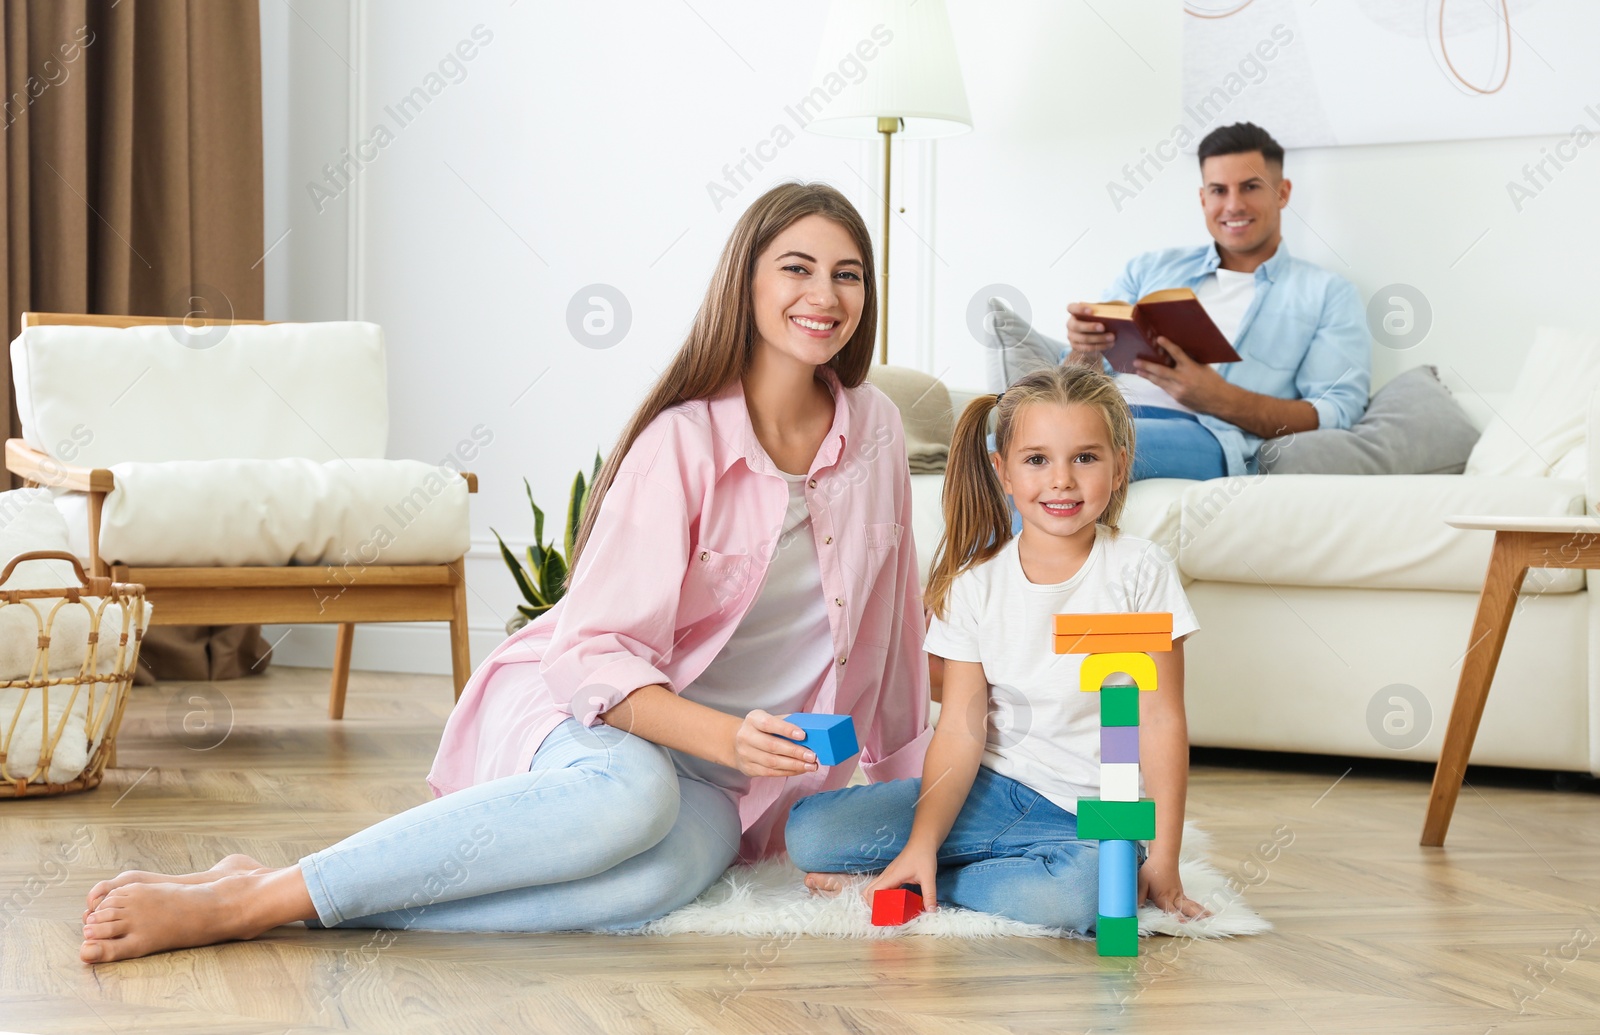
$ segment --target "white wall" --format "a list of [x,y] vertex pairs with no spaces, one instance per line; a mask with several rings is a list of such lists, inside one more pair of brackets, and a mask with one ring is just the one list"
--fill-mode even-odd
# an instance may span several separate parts
[[[784,108],[809,89],[822,7],[702,0],[691,5],[624,0],[603,4],[302,0],[263,6],[268,243],[291,231],[267,259],[269,317],[300,319],[356,317],[382,323],[390,345],[391,456],[438,460],[480,424],[494,435],[472,465],[480,475],[469,566],[475,659],[488,651],[517,598],[488,532],[493,525],[516,547],[532,535],[521,478],[549,511],[561,512],[573,473],[605,448],[688,326],[718,252],[740,209],[770,183],[792,177],[827,179],[848,193],[877,228],[877,153],[871,145],[802,133],[718,212],[705,186],[786,120]],[[1096,298],[1127,256],[1150,247],[1205,241],[1192,158],[1179,158],[1118,211],[1106,188],[1179,122],[1180,4],[1150,0],[1109,4],[948,0],[975,124],[973,134],[896,150],[896,216],[891,361],[922,367],[962,387],[983,385],[983,353],[967,327],[967,304],[987,284],[1013,285],[1043,327],[1059,335],[1067,301]],[[1351,278],[1365,297],[1397,281],[1420,289],[1434,310],[1430,335],[1410,351],[1376,350],[1377,382],[1419,363],[1437,363],[1449,384],[1492,392],[1507,388],[1536,322],[1590,327],[1591,232],[1600,225],[1600,146],[1586,150],[1518,213],[1505,187],[1554,140],[1528,138],[1291,152],[1287,166],[1295,189],[1284,235],[1294,252]],[[443,627],[363,628],[357,635],[357,666],[447,672]],[[619,288],[633,310],[630,333],[609,350],[583,348],[567,330],[567,305],[579,288],[597,282]],[[404,126],[388,112],[479,26],[493,38]],[[393,136],[320,213],[305,186],[381,125]],[[279,647],[280,663],[326,665],[332,652],[326,630],[297,629]],[[1572,98],[1576,124],[1597,98]]]
[[348,198],[335,199],[318,212],[308,201],[303,181],[322,176],[314,171],[337,156],[348,135],[350,90],[356,59],[350,47],[350,8],[346,0],[318,0],[314,3],[261,3],[263,95],[263,136],[265,168],[266,319],[341,320],[349,317],[346,259],[350,235]]

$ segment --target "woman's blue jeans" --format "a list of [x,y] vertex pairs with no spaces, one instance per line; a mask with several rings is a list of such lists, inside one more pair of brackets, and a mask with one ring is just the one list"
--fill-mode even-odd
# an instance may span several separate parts
[[[1084,932],[1094,927],[1098,905],[1098,842],[1077,840],[1076,817],[1020,782],[980,766],[968,797],[938,854],[937,901],[1042,925]],[[791,860],[807,872],[868,873],[882,871],[906,846],[923,781],[912,779],[846,788],[805,797],[793,805],[785,833]]]
[[570,718],[549,735],[535,755],[530,771],[463,789],[383,821],[299,862],[321,926],[462,931],[536,931],[620,929],[639,925],[689,903],[713,883],[735,859],[742,829],[734,800],[719,787],[678,777],[666,748],[608,726],[587,727]]

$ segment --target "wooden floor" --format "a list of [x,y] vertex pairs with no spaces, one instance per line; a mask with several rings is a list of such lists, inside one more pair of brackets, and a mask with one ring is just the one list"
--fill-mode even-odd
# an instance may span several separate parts
[[1026,940],[764,941],[728,937],[476,936],[310,931],[287,927],[257,941],[90,968],[76,962],[82,896],[92,882],[128,867],[193,870],[235,850],[281,865],[426,797],[423,778],[450,700],[445,678],[354,674],[344,722],[325,719],[325,671],[277,669],[264,677],[216,685],[137,688],[121,738],[121,765],[96,792],[62,799],[0,802],[0,1030],[34,1033],[539,1032],[919,1032],[938,1033],[1043,1032],[1596,1033],[1600,1014],[1600,795],[1473,782],[1463,795],[1446,850],[1417,847],[1428,786],[1414,776],[1376,775],[1371,763],[1330,763],[1327,772],[1197,767],[1192,781],[1190,815],[1216,838],[1216,863],[1248,887],[1248,900],[1277,926],[1271,934],[1232,942],[1146,941],[1139,960],[1097,960],[1091,942]]

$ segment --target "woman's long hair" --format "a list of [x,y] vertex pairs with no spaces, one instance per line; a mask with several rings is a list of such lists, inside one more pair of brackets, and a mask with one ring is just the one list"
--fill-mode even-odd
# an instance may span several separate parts
[[752,286],[756,262],[777,236],[795,222],[809,215],[820,215],[843,227],[850,235],[861,256],[864,297],[860,320],[851,339],[827,362],[846,389],[862,384],[871,364],[876,333],[876,280],[871,239],[864,221],[849,200],[834,187],[820,183],[784,183],[764,193],[740,217],[727,242],[687,338],[629,421],[592,486],[569,560],[568,585],[621,462],[641,432],[666,409],[681,402],[714,398],[742,377],[750,365],[756,331]]
[[999,397],[985,394],[971,401],[963,411],[955,431],[947,465],[942,501],[945,528],[934,555],[924,601],[935,615],[944,618],[952,583],[959,574],[994,557],[1013,535],[1011,509],[986,445],[990,413],[996,411],[995,448],[1001,459],[1008,455],[1019,409],[1030,404],[1084,405],[1096,408],[1105,420],[1119,477],[1104,513],[1096,520],[1115,532],[1127,495],[1134,448],[1134,425],[1129,407],[1113,380],[1099,370],[1076,364],[1064,364],[1034,372],[1017,381]]

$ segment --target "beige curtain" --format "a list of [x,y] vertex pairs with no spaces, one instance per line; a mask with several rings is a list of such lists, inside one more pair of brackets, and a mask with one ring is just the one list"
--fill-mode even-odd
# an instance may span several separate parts
[[[9,342],[24,310],[117,314],[262,318],[263,183],[259,14],[256,0],[0,0],[0,196],[0,291],[0,320]],[[259,632],[185,635],[186,673],[245,670],[260,657]],[[7,349],[0,353],[6,414],[0,424],[19,436]]]

